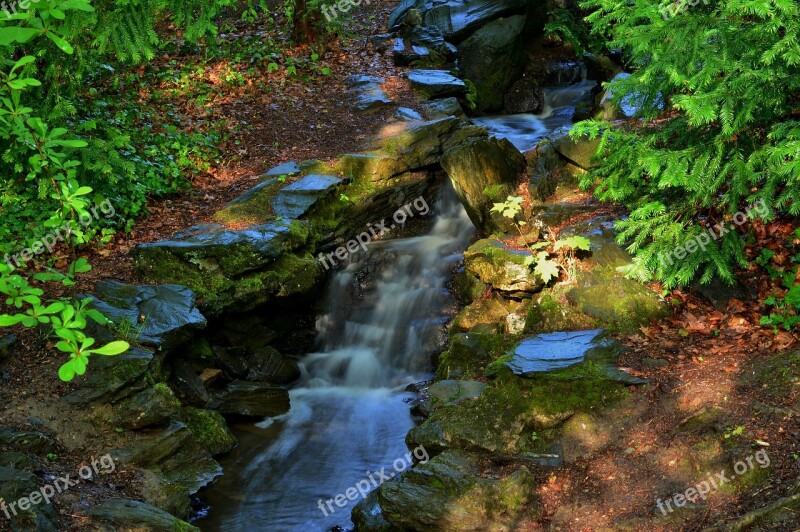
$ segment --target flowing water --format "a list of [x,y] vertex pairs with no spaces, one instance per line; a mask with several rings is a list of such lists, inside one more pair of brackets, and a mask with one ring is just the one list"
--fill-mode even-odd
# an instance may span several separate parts
[[506,138],[518,149],[523,152],[532,149],[549,133],[561,127],[571,125],[576,103],[591,97],[592,91],[597,84],[590,80],[585,80],[570,86],[544,89],[544,108],[542,114],[524,114],[493,116],[476,118],[472,120],[475,124],[486,127],[491,135],[500,138]]
[[333,512],[319,502],[330,500],[385,467],[387,473],[395,471],[395,461],[408,455],[404,437],[413,426],[408,403],[414,396],[404,390],[408,384],[430,379],[430,357],[443,340],[443,327],[450,318],[453,305],[445,286],[475,230],[450,186],[443,187],[435,211],[438,215],[427,235],[373,243],[368,252],[334,275],[330,283],[324,314],[317,321],[319,351],[302,358],[303,379],[291,391],[291,412],[248,429],[240,435],[240,447],[224,464],[225,475],[203,498],[212,506],[208,517],[196,523],[205,530],[238,530],[312,531],[351,526],[350,513],[357,500],[343,508],[333,505]]

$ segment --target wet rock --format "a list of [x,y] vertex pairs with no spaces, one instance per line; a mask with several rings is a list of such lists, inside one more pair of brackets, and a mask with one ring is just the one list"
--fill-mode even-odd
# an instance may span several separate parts
[[535,481],[526,467],[521,467],[508,474],[499,477],[483,476],[480,465],[480,459],[467,453],[451,451],[437,456],[425,463],[419,464],[403,475],[400,479],[382,484],[378,490],[378,499],[385,519],[396,526],[413,530],[475,530],[477,522],[484,530],[514,530],[522,515],[532,518],[535,513]]
[[381,78],[370,76],[358,76],[351,76],[346,80],[346,84],[350,87],[349,93],[351,98],[354,102],[353,107],[358,111],[369,114],[394,103],[379,86],[386,81]]
[[272,177],[287,176],[291,176],[300,173],[300,167],[296,162],[290,161],[279,165],[272,168],[265,173],[265,176]]
[[186,407],[181,410],[180,418],[203,449],[207,451],[213,456],[227,453],[234,449],[238,444],[237,440],[228,427],[222,415],[217,411]]
[[402,37],[395,38],[393,49],[393,60],[396,65],[401,66],[406,66],[414,64],[424,63],[430,58],[431,54],[430,50],[426,47],[412,44]]
[[459,304],[464,305],[468,305],[481,296],[489,286],[473,274],[465,270],[460,270],[453,278],[451,289]]
[[416,25],[409,25],[402,30],[399,37],[394,40],[393,58],[396,64],[400,66],[412,65],[416,67],[440,68],[451,63],[457,52],[456,47],[447,42],[440,30],[435,27]]
[[406,23],[406,19],[416,10],[422,16],[419,24],[413,24],[437,28],[448,41],[458,42],[475,30],[490,21],[501,16],[525,12],[529,2],[525,0],[478,0],[467,2],[460,0],[403,0],[393,12],[389,19],[388,23],[390,30],[396,30]]
[[505,111],[510,114],[518,114],[527,113],[538,114],[542,112],[544,108],[544,94],[537,81],[531,75],[523,76],[513,83],[505,93],[504,101],[505,103]]
[[209,484],[222,473],[222,469],[200,445],[184,424],[176,422],[165,429],[151,432],[141,433],[141,438],[129,447],[109,451],[118,467],[128,465],[143,468],[145,481],[141,486],[141,493],[147,502],[179,517],[187,517],[191,512],[190,496]]
[[506,197],[514,192],[520,174],[525,166],[525,160],[521,153],[506,139],[487,138],[473,138],[445,152],[441,162],[470,218],[484,236],[497,231],[504,231],[512,228],[511,222],[499,214],[490,212],[494,202],[504,201]]
[[483,375],[486,365],[500,356],[510,347],[511,339],[501,334],[471,332],[452,334],[449,349],[440,356],[437,373],[437,378],[443,379],[472,378]]
[[536,292],[543,287],[544,283],[539,275],[535,274],[529,266],[525,264],[525,259],[530,255],[528,251],[510,249],[501,241],[494,239],[483,239],[472,245],[464,254],[466,270],[475,275],[482,281],[497,290],[515,296],[522,296]]
[[141,344],[167,348],[180,344],[198,330],[204,329],[207,323],[205,318],[196,306],[196,296],[189,288],[179,285],[159,285],[155,286],[131,285],[110,280],[101,280],[96,284],[95,295],[92,305],[118,326],[129,329],[136,342]]
[[372,532],[400,532],[403,530],[395,526],[390,523],[383,517],[381,508],[379,503],[377,491],[373,491],[363,500],[354,507],[352,513],[352,521],[356,526],[356,530]]
[[464,94],[468,91],[466,85],[463,81],[444,70],[415,70],[408,73],[407,76],[413,87],[428,99],[450,96],[459,96]]
[[114,405],[113,412],[114,424],[129,429],[137,429],[164,424],[169,421],[177,419],[181,404],[175,396],[169,386],[163,383],[158,383]]
[[232,379],[243,379],[247,376],[248,370],[247,360],[248,352],[245,348],[239,347],[215,347],[214,350],[216,361],[223,370],[227,378]]
[[11,354],[17,342],[16,336],[12,334],[10,334],[0,337],[0,362],[9,357]]
[[195,406],[205,406],[210,402],[210,397],[204,384],[194,366],[191,362],[181,359],[173,361],[173,370],[172,381],[175,385],[177,395],[183,403]]
[[526,20],[526,16],[514,16],[495,20],[482,27],[459,45],[459,65],[465,78],[470,80],[476,88],[476,105],[479,112],[497,111],[503,108],[504,96],[514,81],[522,74],[525,59],[522,35]]
[[298,365],[295,361],[284,356],[272,347],[266,347],[259,350],[247,359],[247,380],[266,382],[276,384],[289,384],[300,378],[300,370]]
[[87,510],[86,514],[97,521],[109,524],[124,530],[147,530],[192,532],[201,530],[159,508],[142,502],[124,499],[115,498],[101,501],[93,505]]
[[483,382],[471,380],[443,380],[435,383],[428,388],[428,394],[433,407],[442,405],[449,406],[457,404],[465,400],[475,398],[481,395],[486,386]]
[[49,451],[54,448],[54,441],[43,433],[36,431],[19,431],[6,427],[0,427],[0,449],[24,452],[35,454],[41,454]]
[[432,101],[425,104],[425,110],[430,119],[436,119],[454,116],[457,117],[464,116],[464,111],[457,98],[452,97]]
[[232,416],[264,418],[278,416],[289,411],[289,396],[287,390],[281,387],[266,383],[234,381],[223,390],[214,394],[212,401],[212,407],[223,415]]
[[[44,502],[40,494],[38,503],[33,505],[29,495],[39,490],[39,481],[33,474],[8,467],[0,467],[0,500],[4,501],[4,511],[11,515],[9,520],[5,515],[1,518],[8,522],[10,530],[17,532],[48,532],[57,530],[55,512],[53,506]],[[19,504],[20,499],[26,501]]]
[[156,366],[153,351],[137,348],[132,348],[123,354],[111,357],[94,357],[91,363],[91,370],[84,375],[75,379],[75,383],[79,386],[77,390],[66,396],[66,400],[73,405],[87,405],[93,401],[106,402],[116,402],[145,388],[149,382],[147,377],[152,366]]

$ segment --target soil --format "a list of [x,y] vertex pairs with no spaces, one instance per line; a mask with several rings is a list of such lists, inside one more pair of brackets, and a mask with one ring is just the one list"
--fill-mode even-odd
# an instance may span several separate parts
[[[726,453],[737,461],[763,448],[771,458],[770,480],[752,493],[724,489],[707,501],[704,512],[676,513],[664,530],[697,530],[783,497],[800,476],[797,382],[783,395],[752,377],[756,369],[798,340],[786,331],[778,334],[758,324],[763,310],[756,301],[734,301],[722,312],[690,293],[674,291],[669,294],[675,308],[675,316],[641,329],[637,335],[618,338],[631,348],[621,362],[631,373],[653,380],[652,386],[631,388],[631,397],[598,422],[584,441],[574,442],[575,460],[557,470],[542,472],[543,519],[525,524],[520,529],[597,530],[625,527],[659,529],[652,525],[656,500],[682,492],[716,471],[697,470],[683,461],[710,435],[720,441]],[[164,238],[191,225],[206,222],[223,205],[250,187],[266,169],[289,160],[324,159],[355,150],[383,127],[396,108],[390,107],[368,115],[352,111],[344,100],[346,78],[353,74],[377,75],[386,78],[385,90],[399,105],[421,109],[398,67],[392,65],[390,52],[377,54],[366,42],[366,35],[381,33],[395,2],[375,2],[352,12],[350,24],[360,36],[343,45],[330,42],[320,60],[333,74],[310,82],[268,79],[275,90],[264,95],[251,83],[217,104],[214,113],[233,122],[247,120],[253,128],[241,137],[242,144],[223,147],[222,163],[196,180],[189,191],[148,204],[149,215],[142,218],[130,234],[120,234],[110,246],[86,254],[95,269],[81,281],[75,292],[90,292],[95,281],[103,277],[130,282],[138,281],[129,253],[137,244]],[[126,445],[138,436],[132,432],[117,432],[114,427],[98,426],[79,412],[64,411],[58,399],[73,388],[56,377],[60,361],[43,337],[29,331],[20,331],[15,355],[3,365],[0,377],[0,400],[4,405],[1,424],[23,430],[43,430],[55,438],[57,445],[50,458],[41,458],[35,470],[43,476],[70,474],[105,450]],[[77,486],[55,501],[61,530],[81,530],[80,510],[94,500],[109,496],[135,498],[139,481],[135,474],[120,471]],[[714,423],[688,431],[685,420],[693,414],[716,407],[722,410]],[[760,270],[745,272],[748,285],[758,288],[760,301],[774,288]],[[779,225],[759,228],[764,238],[778,242],[787,229]],[[598,453],[591,450],[605,438],[612,438],[611,446]],[[242,24],[241,33],[257,31],[255,27]]]

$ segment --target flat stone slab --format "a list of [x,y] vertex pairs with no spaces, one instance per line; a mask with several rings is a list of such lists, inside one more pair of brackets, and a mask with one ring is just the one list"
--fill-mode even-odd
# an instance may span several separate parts
[[394,103],[379,86],[386,80],[378,77],[361,75],[353,75],[348,78],[345,83],[352,89],[349,92],[354,102],[353,107],[360,112],[369,113],[377,110]]
[[320,199],[343,181],[339,178],[332,175],[310,174],[282,189],[277,194],[273,203],[273,210],[277,216],[290,219],[296,219],[303,215]]
[[429,98],[461,95],[467,93],[467,86],[462,80],[452,75],[448,71],[442,70],[430,70],[424,69],[409,72],[407,76],[413,87],[424,94]]
[[649,382],[649,380],[636,377],[618,369],[614,363],[625,348],[617,342],[606,337],[602,328],[582,331],[557,332],[538,335],[524,340],[514,349],[510,360],[505,363],[515,374],[524,377],[529,377],[570,367],[585,362],[593,362],[604,372],[609,380],[629,384],[643,384]]
[[297,163],[293,161],[289,161],[281,164],[272,168],[265,173],[265,176],[274,177],[278,176],[291,175],[295,175],[301,172],[301,168]]
[[96,287],[96,296],[93,302],[94,307],[115,323],[119,325],[126,321],[131,329],[138,332],[136,340],[141,344],[158,346],[172,341],[177,336],[182,336],[187,329],[197,330],[205,328],[207,321],[195,305],[196,297],[193,291],[184,286],[167,284],[154,286],[140,285],[131,285],[110,280],[100,280]]

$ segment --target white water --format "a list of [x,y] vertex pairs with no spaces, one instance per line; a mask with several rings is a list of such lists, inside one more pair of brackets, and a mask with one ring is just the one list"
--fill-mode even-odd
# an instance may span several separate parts
[[357,500],[327,516],[320,510],[319,502],[334,498],[381,468],[394,472],[393,462],[408,452],[403,439],[412,426],[408,401],[412,395],[403,391],[406,385],[430,378],[430,356],[448,318],[448,294],[444,286],[475,230],[449,185],[443,190],[436,207],[437,218],[430,232],[424,236],[373,243],[368,254],[334,275],[329,288],[325,314],[317,320],[319,352],[309,354],[302,360],[303,378],[291,392],[291,411],[286,415],[260,423],[241,438],[240,450],[225,464],[225,476],[207,495],[212,507],[208,518],[198,523],[204,530],[232,530],[319,531],[351,526],[350,513]]
[[540,140],[555,129],[571,124],[576,103],[589,96],[596,85],[594,81],[586,80],[566,87],[544,89],[544,108],[542,114],[522,114],[482,117],[472,119],[473,123],[488,128],[490,134],[498,138],[506,138],[522,152],[529,150],[536,146]]

